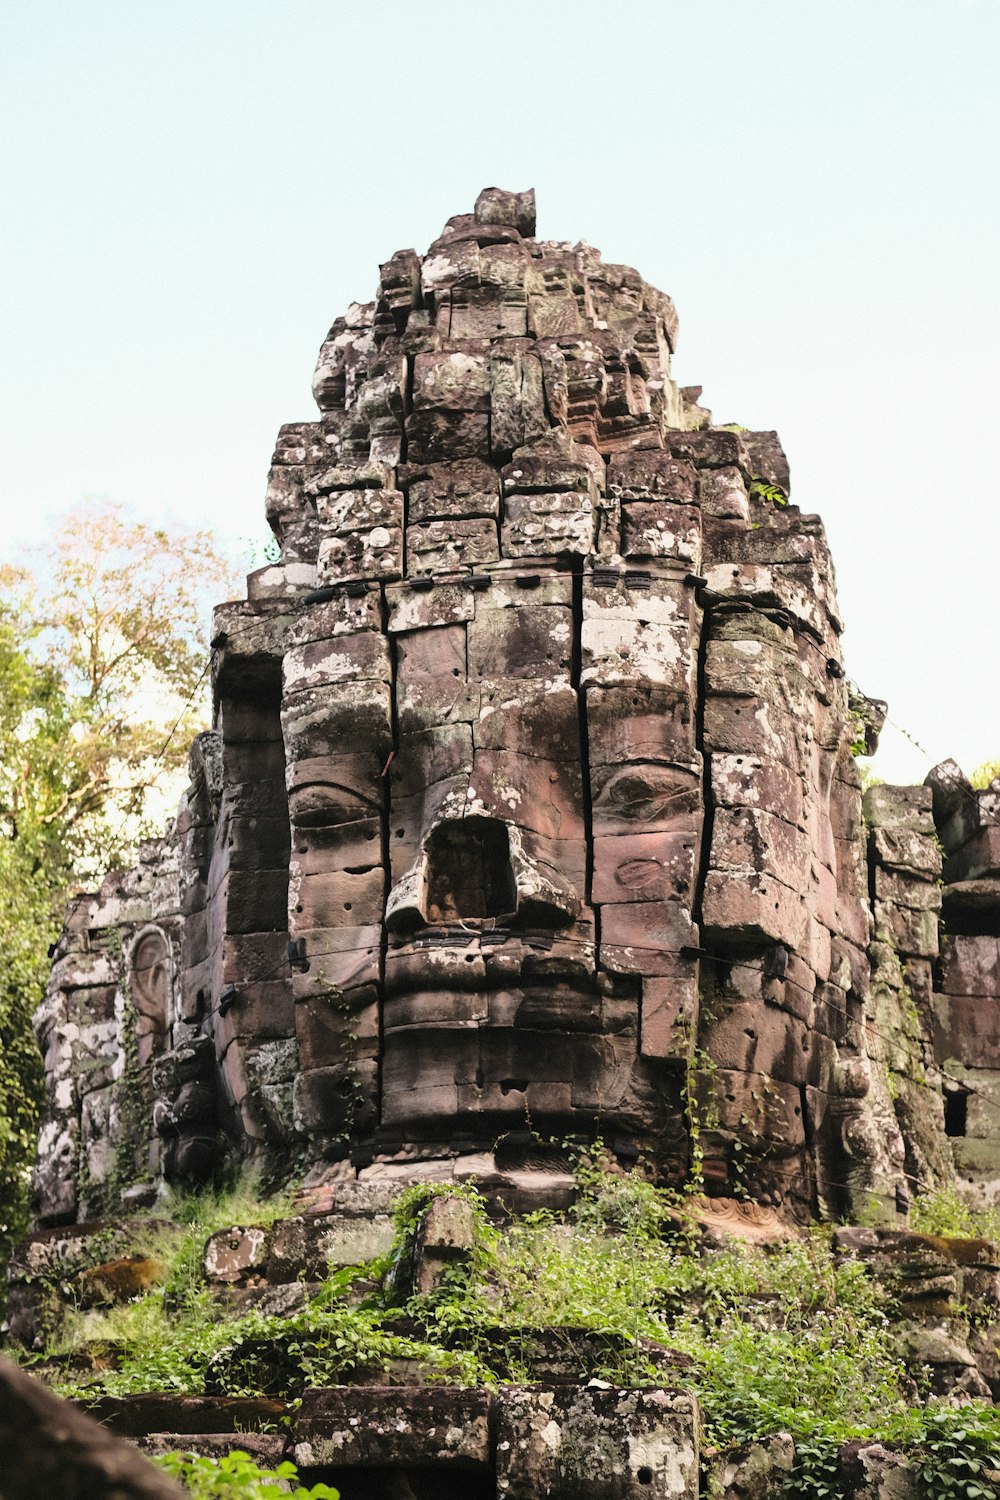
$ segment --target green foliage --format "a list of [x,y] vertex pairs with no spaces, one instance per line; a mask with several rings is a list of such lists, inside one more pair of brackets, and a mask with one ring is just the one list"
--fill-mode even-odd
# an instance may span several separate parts
[[208,598],[224,587],[230,573],[209,533],[155,529],[133,522],[117,507],[86,505],[67,518],[33,574],[23,569],[0,568],[0,943],[5,959],[0,984],[0,1260],[26,1224],[43,1079],[30,1019],[41,997],[48,968],[47,950],[59,933],[62,906],[74,883],[94,877],[124,844],[150,831],[146,805],[159,780],[186,758],[187,739],[203,709],[199,689],[205,657]]
[[180,1483],[195,1500],[286,1500],[290,1496],[295,1500],[339,1500],[339,1491],[323,1483],[307,1488],[297,1483],[298,1473],[296,1466],[289,1461],[283,1462],[274,1470],[262,1470],[246,1452],[234,1448],[229,1454],[216,1458],[175,1451],[154,1457],[151,1461],[170,1477]]
[[259,536],[252,536],[242,538],[251,567],[255,569],[268,565],[274,565],[280,563],[282,559],[281,545],[273,534],[269,533],[264,539]]
[[788,504],[788,496],[784,489],[761,478],[754,477],[751,481],[749,492],[750,496],[782,507]]
[[1000,1414],[993,1408],[964,1407],[958,1410],[942,1406],[932,1406],[926,1411],[917,1460],[914,1466],[921,1493],[931,1500],[996,1500],[1000,1479]]
[[[253,1312],[227,1320],[202,1281],[203,1241],[214,1229],[281,1216],[288,1202],[262,1198],[252,1180],[229,1194],[180,1203],[175,1227],[150,1231],[141,1248],[170,1262],[166,1287],[123,1307],[73,1316],[63,1350],[100,1346],[117,1350],[118,1367],[67,1387],[72,1394],[161,1390],[296,1397],[303,1389],[354,1380],[435,1379],[478,1385],[539,1379],[539,1361],[557,1357],[572,1379],[602,1378],[616,1385],[685,1384],[700,1398],[708,1445],[722,1448],[788,1431],[796,1444],[795,1464],[785,1487],[786,1500],[839,1495],[839,1447],[849,1440],[877,1439],[911,1453],[927,1500],[982,1500],[995,1493],[1000,1467],[1000,1414],[991,1409],[912,1406],[912,1387],[893,1343],[886,1290],[859,1262],[836,1257],[825,1231],[764,1249],[735,1241],[716,1249],[701,1244],[685,1199],[654,1188],[639,1171],[623,1172],[600,1147],[576,1155],[577,1202],[565,1216],[546,1211],[509,1221],[500,1233],[475,1188],[433,1184],[409,1189],[397,1203],[394,1251],[382,1261],[340,1271],[289,1317]],[[405,1294],[419,1224],[430,1203],[443,1195],[458,1198],[473,1208],[473,1251],[423,1295]],[[917,1228],[982,1233],[988,1223],[953,1194],[919,1200]],[[362,1287],[380,1277],[390,1290],[361,1297]],[[206,1496],[256,1492],[207,1488]]]
[[[871,753],[869,746],[874,744],[874,738],[878,727],[872,715],[872,704],[866,696],[849,686],[848,691],[848,711],[852,726],[852,738],[850,749],[852,756],[856,758],[865,757]],[[864,786],[880,784],[879,778],[873,778]]]
[[972,772],[969,779],[973,789],[986,790],[994,780],[1000,777],[1000,760],[991,760],[983,763]]
[[966,1197],[955,1188],[943,1188],[933,1193],[916,1196],[910,1208],[910,1227],[916,1232],[947,1237],[988,1239],[1000,1242],[1000,1208],[983,1206]]
[[70,1366],[80,1351],[116,1350],[118,1369],[105,1371],[97,1381],[70,1373],[56,1387],[65,1394],[87,1396],[104,1390],[113,1395],[153,1389],[181,1392],[202,1390],[205,1367],[234,1327],[204,1281],[203,1258],[206,1241],[216,1231],[238,1224],[270,1224],[291,1212],[292,1188],[273,1194],[263,1194],[258,1176],[248,1171],[234,1186],[197,1195],[178,1195],[164,1206],[162,1216],[135,1227],[127,1245],[116,1232],[113,1244],[103,1235],[95,1236],[90,1253],[92,1264],[112,1255],[136,1254],[156,1259],[166,1267],[163,1287],[119,1306],[86,1310],[70,1310],[46,1352]]
[[30,1199],[30,1172],[34,1154],[43,1083],[41,1060],[31,1029],[31,1016],[42,992],[47,966],[47,948],[58,932],[54,897],[69,876],[71,849],[62,836],[59,811],[75,773],[66,699],[54,671],[31,659],[24,636],[7,606],[0,602],[0,946],[5,957],[0,982],[0,1260],[5,1259],[11,1243],[27,1227]]

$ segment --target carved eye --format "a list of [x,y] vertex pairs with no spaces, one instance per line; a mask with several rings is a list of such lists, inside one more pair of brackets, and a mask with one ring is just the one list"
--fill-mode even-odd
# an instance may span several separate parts
[[632,767],[624,769],[612,778],[604,788],[599,800],[621,818],[647,822],[683,812],[691,808],[697,800],[697,786],[691,774],[666,766],[651,765],[641,769]]
[[327,783],[310,783],[293,789],[288,796],[291,819],[298,828],[331,828],[353,823],[379,816],[380,810],[376,804],[348,788]]

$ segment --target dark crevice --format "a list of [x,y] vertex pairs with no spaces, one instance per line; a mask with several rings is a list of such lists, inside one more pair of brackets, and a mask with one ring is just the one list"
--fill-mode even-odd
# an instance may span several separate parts
[[946,1137],[966,1137],[968,1125],[968,1107],[969,1091],[960,1088],[947,1091],[944,1096],[944,1119]]
[[383,888],[383,917],[380,934],[378,1026],[376,1081],[376,1119],[380,1126],[382,1115],[382,1075],[384,1052],[384,1006],[386,965],[389,934],[384,918],[392,883],[390,843],[391,817],[391,762],[398,752],[399,742],[398,713],[398,660],[397,637],[389,632],[388,605],[384,587],[380,587],[381,624],[388,643],[390,667],[390,710],[391,756],[381,778],[381,856],[384,873]]
[[[702,809],[702,823],[698,865],[691,905],[692,919],[698,935],[695,940],[700,946],[704,891],[710,866],[714,818],[714,800],[711,772],[711,756],[705,745],[705,707],[707,699],[707,651],[711,622],[711,605],[702,604],[696,669],[695,718],[694,726],[695,746],[701,759]],[[691,1107],[697,1102],[688,1096],[685,1102],[690,1145],[689,1149],[693,1149],[696,1121]],[[707,960],[715,970],[714,963],[702,956],[698,965],[699,994],[704,992],[702,977]],[[702,1022],[699,1014],[695,1040],[697,1046]]]
[[[413,408],[413,393],[415,362],[415,356],[408,354],[405,358],[406,364],[406,372],[404,392],[403,413],[401,424],[401,439],[400,462],[405,464],[408,460],[408,443],[406,427],[406,421]],[[406,497],[404,493],[404,524],[405,518]]]
[[578,712],[580,764],[586,851],[585,902],[593,911],[595,926],[595,948],[599,953],[600,937],[600,911],[593,906],[592,893],[594,858],[594,841],[588,722],[585,689],[581,686],[582,666],[583,581],[582,562],[577,558],[574,562],[572,584],[572,611],[573,623],[570,674]]
[[695,745],[701,759],[702,797],[703,814],[698,867],[692,901],[692,917],[700,932],[704,892],[710,866],[715,806],[711,770],[711,755],[705,745],[705,711],[707,699],[707,649],[712,619],[711,606],[704,606],[702,612],[696,670]]

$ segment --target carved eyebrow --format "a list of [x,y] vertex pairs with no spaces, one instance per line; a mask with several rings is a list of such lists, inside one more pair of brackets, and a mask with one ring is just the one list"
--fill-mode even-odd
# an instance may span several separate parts
[[370,809],[372,815],[379,815],[381,811],[380,800],[376,797],[369,797],[355,789],[336,783],[319,780],[297,783],[288,789],[289,803],[301,799],[304,793],[320,792],[331,807],[338,803],[345,807]]

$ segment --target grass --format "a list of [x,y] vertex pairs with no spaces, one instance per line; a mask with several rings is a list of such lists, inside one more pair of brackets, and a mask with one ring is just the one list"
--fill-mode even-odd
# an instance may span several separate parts
[[[229,1193],[177,1201],[171,1227],[151,1226],[137,1247],[167,1263],[166,1286],[117,1308],[70,1312],[49,1355],[67,1363],[103,1347],[114,1367],[82,1375],[69,1371],[56,1388],[83,1397],[145,1390],[298,1396],[304,1388],[361,1380],[440,1380],[479,1385],[535,1379],[555,1340],[571,1379],[601,1378],[617,1385],[680,1384],[696,1391],[702,1406],[707,1444],[720,1448],[783,1431],[793,1434],[800,1457],[788,1494],[832,1495],[837,1447],[846,1440],[873,1438],[909,1446],[927,1464],[927,1496],[972,1495],[987,1467],[1000,1470],[1000,1413],[967,1407],[961,1426],[942,1407],[921,1401],[894,1345],[888,1293],[859,1263],[834,1256],[829,1231],[764,1249],[737,1243],[706,1251],[675,1200],[634,1175],[609,1176],[595,1155],[579,1163],[579,1201],[568,1216],[537,1212],[497,1230],[473,1188],[457,1190],[475,1206],[476,1234],[472,1256],[453,1266],[429,1295],[407,1295],[405,1271],[423,1209],[440,1188],[414,1188],[398,1204],[395,1250],[383,1261],[337,1272],[292,1316],[228,1315],[203,1280],[202,1257],[207,1236],[230,1225],[272,1222],[290,1210],[290,1196],[264,1198],[252,1180]],[[915,1207],[914,1227],[927,1232],[982,1236],[1000,1229],[1000,1215],[974,1210],[955,1194],[939,1194]],[[969,1470],[971,1490],[948,1490],[949,1477]],[[361,1299],[357,1281],[380,1288]]]

